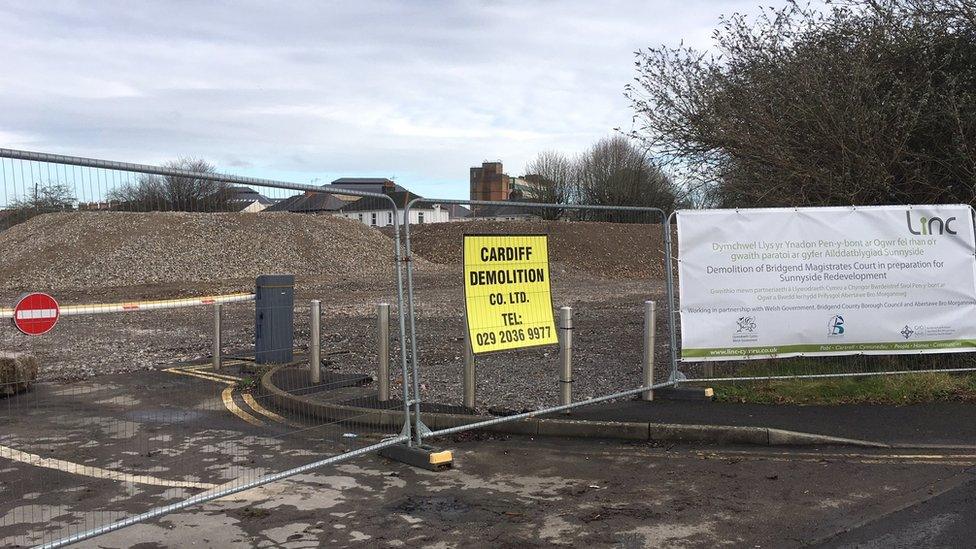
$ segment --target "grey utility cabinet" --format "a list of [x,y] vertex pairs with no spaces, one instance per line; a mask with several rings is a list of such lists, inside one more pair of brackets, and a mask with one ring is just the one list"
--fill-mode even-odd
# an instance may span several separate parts
[[256,278],[255,305],[256,314],[255,321],[255,355],[257,364],[279,364],[291,362],[293,358],[294,331],[293,327],[294,295],[294,275],[263,275]]

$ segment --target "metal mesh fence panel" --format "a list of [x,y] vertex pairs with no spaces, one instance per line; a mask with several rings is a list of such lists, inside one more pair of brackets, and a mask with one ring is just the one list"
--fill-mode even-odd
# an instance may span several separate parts
[[[438,413],[469,417],[463,421],[499,422],[550,411],[567,403],[564,393],[569,387],[571,406],[623,392],[622,398],[633,398],[645,384],[643,366],[645,301],[656,301],[657,329],[653,354],[656,360],[655,383],[667,383],[669,376],[669,335],[665,277],[663,211],[646,208],[590,208],[581,206],[504,203],[505,213],[491,214],[499,203],[462,201],[472,207],[474,219],[461,223],[413,225],[409,229],[409,243],[414,354],[422,421],[428,422],[435,433],[452,420],[436,421]],[[465,235],[544,235],[548,237],[549,277],[557,331],[572,333],[571,377],[566,379],[560,344],[481,354],[473,357],[473,379],[466,365],[466,335],[464,279],[462,248]],[[412,205],[408,212],[460,202],[425,199]],[[572,308],[572,327],[559,318],[564,307]],[[515,327],[515,335],[526,330]]]
[[[883,385],[896,376],[915,376],[905,381],[921,394],[944,384],[950,392],[948,376],[976,372],[976,356],[966,352],[920,353],[906,354],[851,354],[836,356],[798,356],[717,361],[677,360],[677,376],[679,383],[714,387],[719,395],[730,400],[735,400],[747,392],[747,399],[774,402],[783,399],[803,401],[804,395],[815,394],[843,401],[846,392],[861,394],[856,385],[840,386],[853,379],[855,384],[881,384],[877,392],[885,394],[885,398],[904,391]],[[681,307],[678,291],[679,257],[675,230],[671,255],[668,259],[674,280],[673,313],[678,356],[680,357]],[[905,325],[903,335],[906,341],[912,335],[911,326]],[[910,394],[902,398],[912,398]]]
[[[395,231],[380,231],[403,215],[385,195],[348,189],[331,189],[216,174],[200,163],[152,167],[0,149],[0,318],[0,475],[0,546],[32,545],[74,540],[209,498],[225,495],[402,440],[404,418],[398,249]],[[39,291],[55,298],[60,312],[53,329],[41,336],[28,336],[14,325],[15,320],[41,321],[51,308],[13,309],[21,295]],[[381,361],[386,366],[387,394],[379,395]]]

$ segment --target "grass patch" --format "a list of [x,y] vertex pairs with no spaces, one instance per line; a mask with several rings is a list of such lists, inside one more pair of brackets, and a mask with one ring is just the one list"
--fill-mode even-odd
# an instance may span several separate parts
[[247,375],[238,381],[236,386],[238,390],[245,392],[249,392],[255,389],[259,386],[259,381],[260,377],[257,375]]
[[716,401],[764,404],[911,404],[932,402],[959,401],[976,403],[976,374],[920,373],[897,375],[801,380],[789,380],[719,383],[713,385]]

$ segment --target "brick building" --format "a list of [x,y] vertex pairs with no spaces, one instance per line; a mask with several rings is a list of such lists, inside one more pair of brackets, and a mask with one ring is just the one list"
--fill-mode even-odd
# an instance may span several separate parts
[[510,192],[510,177],[503,172],[503,166],[501,162],[483,162],[482,167],[471,167],[470,172],[470,200],[482,200],[501,201],[508,200]]

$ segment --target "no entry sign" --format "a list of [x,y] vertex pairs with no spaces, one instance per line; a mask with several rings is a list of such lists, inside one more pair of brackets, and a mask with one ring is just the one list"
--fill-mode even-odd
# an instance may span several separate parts
[[56,300],[48,294],[36,292],[23,295],[17,302],[14,308],[13,321],[18,330],[27,335],[42,335],[50,331],[56,324],[60,316],[60,309]]

